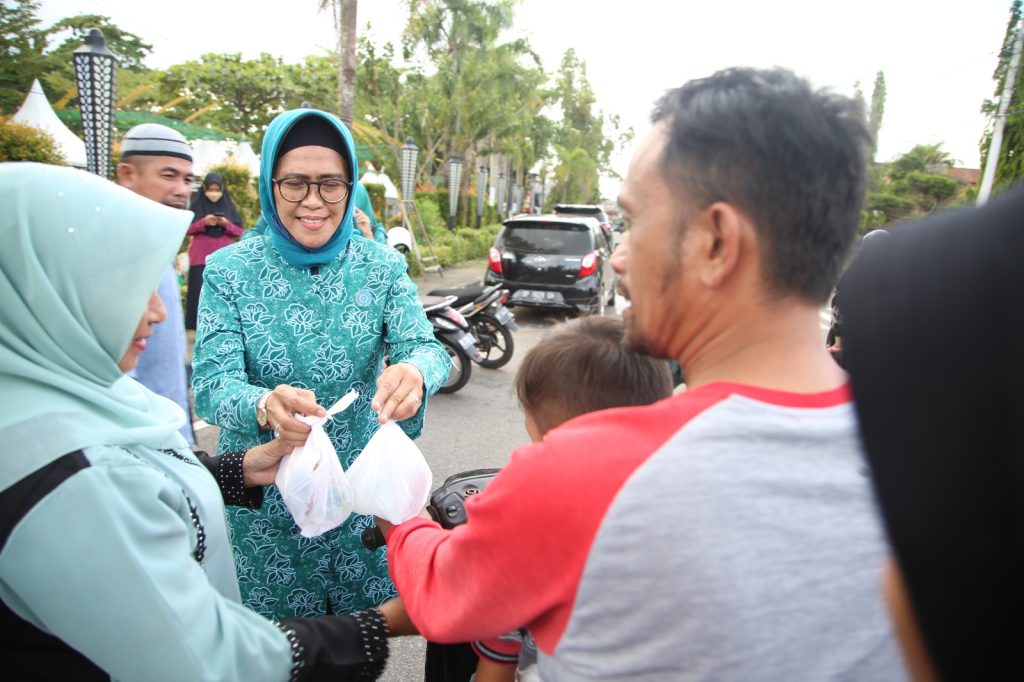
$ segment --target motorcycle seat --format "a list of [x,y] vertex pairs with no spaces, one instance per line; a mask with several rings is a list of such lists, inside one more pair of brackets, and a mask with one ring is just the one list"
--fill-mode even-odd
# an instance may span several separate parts
[[446,289],[437,289],[429,292],[429,296],[456,296],[456,300],[453,306],[458,307],[477,299],[488,287],[480,283],[458,288]]
[[425,311],[430,311],[437,308],[442,308],[446,306],[450,306],[454,301],[453,297],[449,296],[442,296],[428,295],[426,296],[419,296],[419,300]]

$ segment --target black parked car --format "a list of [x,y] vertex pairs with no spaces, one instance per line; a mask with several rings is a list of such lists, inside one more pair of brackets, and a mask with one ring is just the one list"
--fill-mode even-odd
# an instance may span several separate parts
[[490,284],[498,283],[511,292],[507,305],[558,309],[603,314],[614,297],[614,275],[610,266],[611,244],[597,220],[591,217],[559,215],[525,215],[506,220],[490,251],[485,283]]
[[563,215],[578,215],[594,217],[597,220],[607,236],[610,240],[613,230],[613,225],[605,210],[600,206],[596,205],[578,204],[555,204],[553,213]]

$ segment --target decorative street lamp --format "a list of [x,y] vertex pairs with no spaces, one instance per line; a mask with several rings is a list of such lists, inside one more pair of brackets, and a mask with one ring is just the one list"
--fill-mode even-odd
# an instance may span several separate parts
[[499,170],[497,185],[496,183],[497,194],[497,198],[496,198],[499,215],[503,220],[506,216],[505,201],[505,189],[504,172]]
[[517,208],[515,192],[516,178],[518,171],[511,169],[506,179],[507,186],[506,193],[507,203],[507,213],[510,217],[515,214]]
[[416,166],[418,154],[418,147],[416,146],[412,137],[408,137],[405,144],[401,149],[401,161],[400,180],[402,191],[402,200],[411,202],[414,201],[414,183],[416,171]]
[[536,206],[537,179],[538,177],[537,173],[530,172],[529,175],[529,183],[528,190],[530,201],[530,205],[528,208],[528,212],[532,214],[537,213]]
[[456,222],[456,213],[459,195],[462,167],[462,160],[459,155],[455,154],[451,156],[449,164],[449,180],[448,184],[449,194],[449,208],[448,229],[454,230]]
[[481,229],[483,211],[485,202],[485,195],[487,188],[487,182],[489,170],[485,164],[481,164],[478,171],[477,194],[476,206],[477,210],[476,227]]
[[111,177],[112,166],[111,162],[116,81],[117,57],[106,48],[105,37],[99,29],[93,28],[89,32],[82,46],[76,49],[73,54],[79,98],[79,103],[86,148],[88,171],[106,178]]

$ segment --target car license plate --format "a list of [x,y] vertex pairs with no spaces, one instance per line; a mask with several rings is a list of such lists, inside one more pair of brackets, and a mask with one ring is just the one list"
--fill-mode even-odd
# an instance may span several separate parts
[[561,303],[565,300],[560,292],[552,291],[530,290],[520,290],[515,293],[514,298],[519,300],[543,303]]

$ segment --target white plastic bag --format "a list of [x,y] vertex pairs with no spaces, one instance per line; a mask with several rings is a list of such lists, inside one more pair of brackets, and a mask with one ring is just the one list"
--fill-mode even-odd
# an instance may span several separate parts
[[298,419],[310,425],[311,431],[304,445],[295,449],[282,459],[275,481],[282,498],[304,537],[315,537],[340,525],[351,513],[354,501],[353,490],[344,472],[332,443],[322,426],[334,415],[348,408],[358,395],[355,391],[350,391],[331,407],[324,418],[295,415]]
[[377,430],[358,457],[346,472],[354,494],[353,512],[361,514],[368,514],[383,518],[393,524],[398,524],[419,514],[427,502],[431,487],[432,475],[429,467],[418,448],[394,421],[389,421]]

